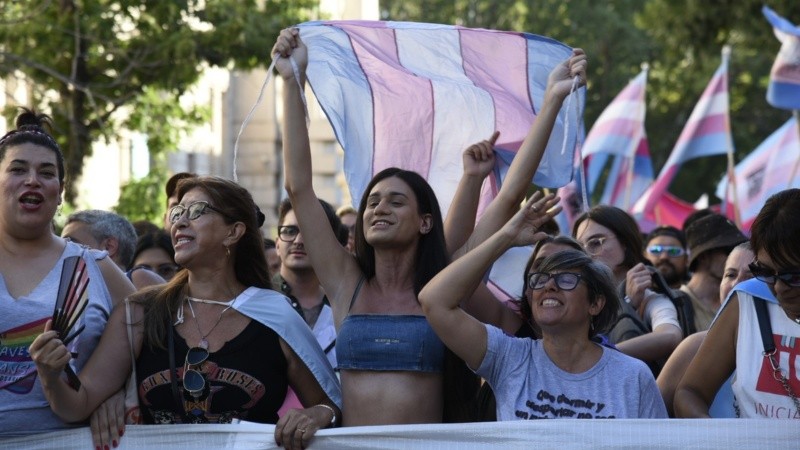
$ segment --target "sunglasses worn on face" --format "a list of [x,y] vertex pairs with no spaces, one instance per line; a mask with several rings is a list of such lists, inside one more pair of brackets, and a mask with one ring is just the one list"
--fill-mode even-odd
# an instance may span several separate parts
[[182,382],[184,390],[187,393],[196,401],[201,397],[206,389],[206,378],[200,371],[194,368],[200,365],[208,359],[209,353],[207,349],[200,347],[193,347],[188,350],[186,356]]
[[575,289],[582,278],[581,274],[569,272],[564,272],[553,274],[542,272],[535,272],[530,274],[529,273],[527,284],[530,289],[535,290],[539,290],[544,288],[548,280],[552,278],[558,288],[563,291],[569,291]]
[[681,247],[677,246],[655,245],[647,247],[647,252],[654,256],[659,256],[664,253],[669,257],[678,257],[684,255],[686,251]]
[[278,235],[279,239],[285,242],[293,242],[296,238],[300,231],[299,227],[291,225],[287,226],[278,226]]
[[779,273],[755,262],[748,265],[749,268],[755,278],[765,283],[772,285],[776,283],[779,279],[788,286],[793,287],[800,287],[800,271],[795,270]]
[[224,217],[231,219],[227,214],[213,207],[207,201],[197,201],[187,206],[179,205],[173,206],[169,211],[168,216],[170,223],[174,224],[182,217],[185,211],[188,211],[188,220],[195,220],[208,212],[208,210],[216,212]]

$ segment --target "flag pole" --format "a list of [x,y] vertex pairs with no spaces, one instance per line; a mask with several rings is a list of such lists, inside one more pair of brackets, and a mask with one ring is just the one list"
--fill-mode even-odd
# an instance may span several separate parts
[[[631,193],[633,185],[633,176],[634,172],[636,155],[642,136],[639,136],[639,139],[634,139],[628,157],[629,161],[629,165],[626,176],[626,187],[624,201],[624,210],[629,211],[631,207],[630,203],[631,199]],[[646,62],[641,65],[642,72],[649,72],[649,63]],[[644,102],[639,107],[643,109],[645,108]],[[640,117],[645,116],[642,113]],[[648,77],[646,73],[645,78]]]
[[[726,192],[726,196],[730,196],[733,209],[733,219],[737,227],[741,228],[741,222],[735,173],[735,164],[733,150],[732,131],[730,123],[730,113],[728,112],[725,116],[726,123],[728,144],[727,149],[727,166],[728,180]],[[728,65],[731,53],[731,48],[728,44],[722,47],[722,58],[726,66]],[[732,194],[730,191],[732,188]]]
[[[792,187],[796,176],[800,167],[800,159],[796,160],[788,183],[787,189]],[[800,135],[800,109],[793,109],[793,115],[795,119],[796,123],[798,127],[798,132]]]

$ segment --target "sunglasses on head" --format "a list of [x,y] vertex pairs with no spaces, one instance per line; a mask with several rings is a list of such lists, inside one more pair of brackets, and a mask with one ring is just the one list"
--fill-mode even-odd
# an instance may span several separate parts
[[188,211],[188,220],[195,220],[209,211],[213,211],[227,218],[232,220],[229,216],[220,210],[213,207],[206,201],[198,201],[186,206],[178,204],[169,209],[168,218],[170,223],[174,224],[183,216],[184,212]]
[[564,272],[553,274],[542,272],[535,272],[528,275],[527,286],[533,290],[539,290],[544,288],[548,280],[552,278],[558,288],[563,291],[569,291],[575,289],[582,278],[581,274],[569,272]]
[[779,279],[788,286],[793,287],[800,287],[800,270],[788,271],[779,273],[756,262],[747,265],[755,278],[767,284],[774,285]]
[[207,349],[200,347],[193,347],[188,350],[186,356],[182,382],[184,390],[187,393],[196,401],[201,397],[206,389],[206,378],[196,367],[200,365],[208,359],[209,353]]
[[677,246],[657,245],[652,245],[647,248],[647,252],[654,256],[658,256],[664,253],[669,257],[676,257],[681,256],[685,254],[685,250],[681,247]]

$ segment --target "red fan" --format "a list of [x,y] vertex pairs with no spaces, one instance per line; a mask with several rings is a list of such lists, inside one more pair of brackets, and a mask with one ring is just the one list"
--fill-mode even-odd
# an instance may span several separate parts
[[[89,281],[86,263],[80,256],[71,256],[64,259],[58,293],[52,319],[52,329],[56,331],[66,346],[84,329],[83,325],[70,334],[87,305],[88,295],[87,288]],[[65,369],[69,383],[75,390],[79,390],[81,384],[79,379],[69,364],[66,364]]]

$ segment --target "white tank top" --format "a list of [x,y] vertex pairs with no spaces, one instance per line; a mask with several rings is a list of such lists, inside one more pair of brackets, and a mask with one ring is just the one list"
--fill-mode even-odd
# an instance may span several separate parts
[[[732,384],[738,416],[746,418],[800,419],[800,412],[780,382],[775,379],[768,359],[763,356],[763,345],[759,329],[758,321],[753,301],[762,301],[745,292],[738,291],[739,323],[736,351],[736,369]],[[781,308],[776,303],[766,302],[769,314],[776,350],[775,358],[796,396],[800,396],[800,325],[789,319]]]

